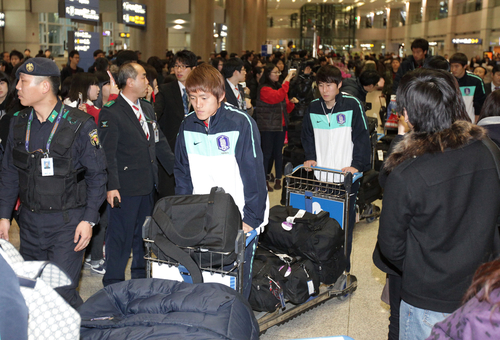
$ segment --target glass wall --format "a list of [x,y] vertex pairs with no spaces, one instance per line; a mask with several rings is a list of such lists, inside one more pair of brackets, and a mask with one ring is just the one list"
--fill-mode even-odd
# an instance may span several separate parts
[[338,4],[330,4],[322,5],[305,5],[301,7],[301,49],[306,49],[311,50],[314,42],[315,32],[319,38],[320,42],[323,46],[323,49],[332,50],[336,52],[349,51],[354,46],[355,29],[357,24],[356,17],[356,10],[354,6]]
[[72,23],[70,19],[60,18],[59,17],[58,13],[39,13],[39,35],[40,49],[44,50],[49,49],[54,57],[59,57],[64,55],[64,51],[67,47],[67,43],[68,31],[72,31],[78,29],[79,24]]

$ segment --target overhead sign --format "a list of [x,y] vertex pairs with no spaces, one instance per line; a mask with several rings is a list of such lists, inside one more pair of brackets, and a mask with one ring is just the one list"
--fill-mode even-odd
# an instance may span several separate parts
[[68,52],[75,50],[79,52],[80,60],[78,66],[86,70],[93,65],[94,61],[93,52],[96,50],[100,49],[100,32],[73,31],[68,31]]
[[79,21],[99,23],[99,0],[59,0],[59,16],[73,20]]
[[261,45],[261,55],[264,56],[270,56],[273,52],[273,48],[272,44],[264,44],[266,45]]
[[482,44],[482,39],[478,38],[456,38],[452,39],[452,41],[453,44],[465,44],[470,45],[470,44],[474,45],[478,45]]
[[145,28],[146,27],[147,7],[146,5],[140,4],[125,0],[118,0],[118,22],[123,23],[129,26]]
[[5,14],[4,12],[0,12],[0,27],[5,27]]

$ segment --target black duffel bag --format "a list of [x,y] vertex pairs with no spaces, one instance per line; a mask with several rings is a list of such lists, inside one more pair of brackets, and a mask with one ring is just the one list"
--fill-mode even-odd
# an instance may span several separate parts
[[[231,195],[224,192],[222,188],[213,187],[209,195],[181,195],[164,197],[157,202],[154,208],[148,237],[154,240],[153,251],[161,261],[168,257],[175,260],[184,265],[191,275],[194,283],[202,282],[201,273],[199,267],[219,267],[233,263],[236,259],[235,248],[235,242],[238,232],[242,227],[241,214]],[[191,257],[179,247],[193,247],[198,251],[191,251]],[[204,250],[226,253],[231,253],[225,256],[214,256]]]
[[277,255],[260,247],[256,251],[254,258],[252,277],[252,287],[249,299],[249,302],[253,310],[260,311],[272,312],[281,306],[281,298],[294,304],[300,304],[306,302],[310,297],[319,293],[320,280],[315,270],[314,264],[309,260],[282,254]]
[[[319,214],[305,213],[302,218],[296,218],[290,231],[285,230],[282,226],[287,217],[296,215],[299,209],[291,207],[280,206],[276,206],[270,209],[269,223],[266,227],[264,233],[260,235],[259,242],[266,248],[278,253],[285,253],[294,256],[300,256],[311,260],[317,267],[321,282],[328,284],[334,283],[336,278],[331,278],[337,274],[329,274],[330,270],[336,272],[335,268],[338,263],[334,259],[338,251],[343,247],[345,235],[338,222],[334,219],[329,217],[329,213],[325,211],[320,212]],[[345,260],[340,262],[340,266],[345,265]]]

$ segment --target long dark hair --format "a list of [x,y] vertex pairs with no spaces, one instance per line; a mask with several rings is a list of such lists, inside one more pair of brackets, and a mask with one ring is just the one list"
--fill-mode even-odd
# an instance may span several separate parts
[[[477,296],[479,301],[486,301],[490,302],[490,295],[493,290],[500,288],[500,258],[493,261],[488,262],[480,266],[475,273],[471,285],[467,291],[463,299],[463,303],[467,302],[479,293],[484,288],[484,292],[481,296]],[[495,304],[494,308],[500,307],[500,302]]]
[[79,99],[79,93],[83,94],[82,95],[82,103],[86,103],[88,98],[88,91],[91,85],[99,85],[98,78],[93,74],[80,72],[82,73],[77,73],[73,75],[70,88],[68,95],[69,99],[73,102]]
[[481,114],[480,112],[479,120],[483,119],[483,118],[495,116],[500,116],[500,91],[497,90],[490,93],[487,97],[482,107]]
[[273,70],[278,67],[273,63],[269,63],[264,66],[264,72],[260,80],[260,87],[268,86],[269,87],[276,90],[281,88],[281,84],[278,83],[280,82],[275,82],[270,79],[270,75]]

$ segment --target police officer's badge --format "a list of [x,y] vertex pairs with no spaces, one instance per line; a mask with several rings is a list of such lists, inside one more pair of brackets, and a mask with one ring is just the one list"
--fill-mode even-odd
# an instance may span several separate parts
[[345,124],[346,122],[346,116],[343,114],[338,114],[336,118],[338,124],[341,125]]
[[97,129],[94,129],[89,133],[90,141],[92,145],[98,148],[99,146],[99,142],[98,138]]
[[223,135],[217,137],[217,143],[218,149],[224,152],[228,150],[230,147],[229,139],[227,136]]
[[34,67],[33,63],[28,63],[26,66],[26,70],[29,72],[33,72],[34,71]]

